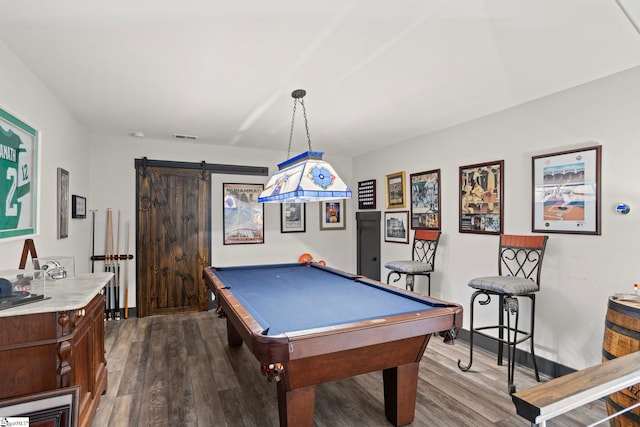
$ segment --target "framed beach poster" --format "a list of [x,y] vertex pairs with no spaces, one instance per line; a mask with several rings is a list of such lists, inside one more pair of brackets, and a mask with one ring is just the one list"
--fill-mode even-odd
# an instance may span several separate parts
[[533,185],[532,190],[532,232],[586,234],[600,235],[601,186],[600,181],[601,159],[601,146],[590,147],[536,156],[532,158]]
[[223,183],[223,236],[225,245],[240,244],[259,244],[264,243],[264,235],[263,204],[257,201],[260,194],[263,190],[264,184]]
[[4,109],[0,108],[0,174],[2,178],[0,182],[0,239],[21,236],[36,234],[37,230],[38,181],[37,176],[38,170],[39,136],[38,131]]

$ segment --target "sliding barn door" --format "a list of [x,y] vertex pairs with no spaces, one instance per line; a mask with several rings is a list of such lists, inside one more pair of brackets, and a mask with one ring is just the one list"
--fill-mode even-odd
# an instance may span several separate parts
[[136,164],[137,180],[137,240],[136,250],[138,317],[174,313],[206,310],[208,306],[206,286],[202,277],[203,269],[210,261],[210,196],[210,175],[201,170],[167,167],[158,167]]

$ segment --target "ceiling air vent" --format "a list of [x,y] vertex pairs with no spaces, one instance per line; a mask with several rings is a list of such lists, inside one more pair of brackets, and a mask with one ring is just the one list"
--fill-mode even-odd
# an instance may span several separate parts
[[174,138],[178,139],[187,140],[196,140],[198,137],[199,136],[180,134],[174,134]]

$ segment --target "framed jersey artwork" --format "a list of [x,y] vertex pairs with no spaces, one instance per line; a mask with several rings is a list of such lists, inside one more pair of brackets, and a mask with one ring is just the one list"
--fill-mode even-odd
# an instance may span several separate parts
[[39,132],[35,129],[1,107],[0,108],[0,239],[36,234],[37,228],[38,181],[37,176],[38,166]]

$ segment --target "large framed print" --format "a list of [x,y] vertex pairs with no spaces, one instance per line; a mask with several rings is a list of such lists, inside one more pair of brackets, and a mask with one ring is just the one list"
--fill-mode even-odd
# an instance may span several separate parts
[[14,115],[0,108],[0,231],[0,239],[20,236],[37,234],[38,221],[37,217],[38,207],[38,176],[39,132]]
[[385,242],[409,243],[409,211],[389,211],[385,213]]
[[459,168],[459,186],[460,190],[459,207],[459,232],[464,233],[493,234],[501,234],[503,229],[503,204],[504,160],[463,166]]
[[394,208],[405,208],[405,172],[403,171],[387,175],[386,176],[386,192],[387,208],[391,209]]
[[69,229],[69,172],[62,168],[58,168],[57,171],[57,235],[58,239],[67,238]]
[[411,229],[425,229],[440,230],[441,226],[440,201],[440,169],[416,173],[410,175],[411,205]]
[[346,222],[345,199],[341,200],[323,201],[319,203],[320,209],[320,230],[342,230],[346,229]]
[[281,233],[306,232],[306,207],[305,203],[298,203],[284,202],[280,204],[281,214]]
[[590,147],[532,157],[533,189],[532,200],[532,232],[588,234],[600,235],[601,201],[601,146]]
[[257,201],[260,194],[263,190],[263,184],[223,183],[223,242],[225,245],[240,244],[259,244],[264,243],[264,235],[263,204]]

